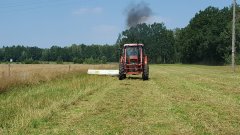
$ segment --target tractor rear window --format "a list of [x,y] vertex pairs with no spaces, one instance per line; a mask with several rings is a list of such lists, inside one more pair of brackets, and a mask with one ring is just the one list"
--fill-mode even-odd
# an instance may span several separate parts
[[127,56],[136,56],[140,55],[140,51],[138,50],[141,48],[137,47],[127,47],[126,50]]

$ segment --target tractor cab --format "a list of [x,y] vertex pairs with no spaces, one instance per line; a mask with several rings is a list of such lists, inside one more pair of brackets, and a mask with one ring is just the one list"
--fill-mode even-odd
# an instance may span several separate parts
[[140,58],[140,54],[142,54],[141,50],[142,52],[142,47],[136,46],[125,46],[126,56],[126,63],[129,64],[139,64],[141,62]]

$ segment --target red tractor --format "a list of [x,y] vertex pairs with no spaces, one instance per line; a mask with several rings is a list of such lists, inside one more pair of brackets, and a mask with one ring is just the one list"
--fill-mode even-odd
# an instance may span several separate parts
[[144,80],[148,80],[149,78],[149,72],[148,59],[144,52],[144,45],[142,44],[124,44],[124,47],[123,47],[120,59],[119,68],[119,80],[122,80],[126,78],[126,75],[138,75],[142,74],[142,79]]

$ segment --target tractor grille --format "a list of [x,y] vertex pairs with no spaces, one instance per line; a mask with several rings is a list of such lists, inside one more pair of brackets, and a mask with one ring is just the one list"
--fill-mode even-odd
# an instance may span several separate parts
[[126,69],[128,72],[135,72],[142,71],[141,64],[127,64]]
[[131,59],[130,62],[130,64],[138,64],[138,61],[135,59]]

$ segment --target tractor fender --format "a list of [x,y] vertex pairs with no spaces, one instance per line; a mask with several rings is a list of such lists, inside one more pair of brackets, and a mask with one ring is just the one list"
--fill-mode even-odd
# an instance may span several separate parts
[[120,62],[120,63],[124,63],[124,59],[121,55]]
[[144,64],[147,65],[148,63],[148,57],[146,55],[144,58]]

